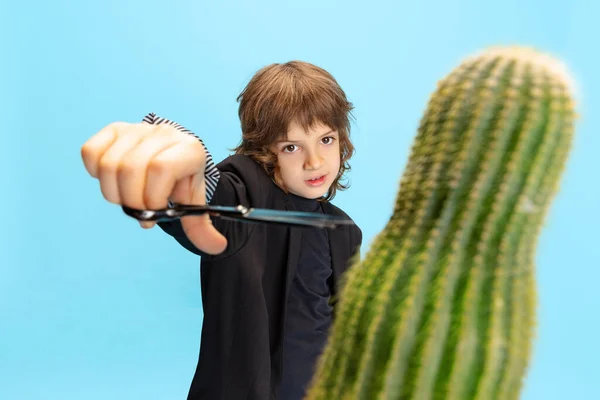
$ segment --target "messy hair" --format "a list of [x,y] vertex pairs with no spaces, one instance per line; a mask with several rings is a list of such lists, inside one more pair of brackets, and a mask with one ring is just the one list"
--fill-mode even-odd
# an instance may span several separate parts
[[337,190],[347,189],[349,185],[344,184],[340,181],[346,172],[350,170],[349,160],[354,153],[354,147],[350,140],[350,119],[353,106],[347,99],[345,94],[332,75],[323,69],[310,63],[299,61],[291,61],[283,64],[275,63],[262,68],[253,77],[237,98],[242,134],[241,142],[234,150],[236,154],[244,154],[261,164],[276,184],[287,192],[281,179],[277,162],[277,155],[271,149],[272,144],[281,139],[285,140],[290,124],[295,122],[307,130],[320,123],[338,132],[341,157],[340,169],[326,196],[319,200],[330,200],[334,198]]

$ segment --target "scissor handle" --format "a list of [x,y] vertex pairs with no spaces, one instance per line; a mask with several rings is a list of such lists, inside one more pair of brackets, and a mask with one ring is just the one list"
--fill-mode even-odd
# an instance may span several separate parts
[[137,220],[142,221],[165,222],[174,220],[181,217],[182,213],[176,209],[145,210],[137,209],[122,205],[122,208],[125,214]]
[[164,222],[172,221],[182,217],[191,215],[196,216],[208,213],[212,215],[216,215],[235,218],[244,216],[248,209],[240,205],[236,207],[209,205],[185,205],[175,204],[168,208],[155,210],[146,210],[132,208],[124,205],[122,207],[123,211],[129,216],[141,221]]

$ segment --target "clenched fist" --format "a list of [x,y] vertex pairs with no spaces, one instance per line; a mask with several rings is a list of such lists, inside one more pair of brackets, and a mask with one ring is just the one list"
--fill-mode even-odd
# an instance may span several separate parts
[[[169,199],[176,203],[195,205],[206,204],[206,196],[204,175],[206,160],[206,154],[201,143],[193,136],[179,131],[174,127],[167,124],[157,125],[118,122],[110,124],[94,135],[82,146],[81,153],[85,167],[91,176],[99,180],[102,194],[109,202],[139,209],[158,209],[167,207]],[[201,216],[188,216],[181,218],[182,227],[191,242],[200,250],[210,254],[222,253],[227,244],[226,239],[215,229],[207,215]],[[142,227],[149,228],[154,226],[154,222],[143,222]]]

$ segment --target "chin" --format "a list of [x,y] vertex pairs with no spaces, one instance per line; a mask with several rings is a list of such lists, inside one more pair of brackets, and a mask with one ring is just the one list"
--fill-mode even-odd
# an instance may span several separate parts
[[317,199],[326,195],[328,191],[329,190],[307,190],[303,196],[304,197],[312,199]]
[[324,194],[322,193],[320,193],[316,195],[315,194],[307,195],[303,196],[303,197],[311,199],[317,199],[323,196]]
[[326,195],[327,194],[327,190],[323,191],[324,190],[314,190],[316,189],[310,190],[311,189],[305,190],[294,190],[290,189],[289,192],[293,194],[304,198],[311,199],[317,199]]

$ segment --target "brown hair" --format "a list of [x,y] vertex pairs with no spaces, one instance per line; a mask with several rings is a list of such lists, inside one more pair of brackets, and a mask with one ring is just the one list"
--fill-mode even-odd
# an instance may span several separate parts
[[331,186],[327,195],[319,200],[330,200],[334,198],[337,190],[343,190],[349,187],[339,181],[346,172],[350,170],[349,160],[354,153],[354,147],[350,140],[350,118],[353,105],[348,101],[344,92],[330,73],[321,68],[309,63],[300,61],[291,61],[283,64],[275,63],[262,68],[253,77],[237,98],[239,105],[239,115],[242,133],[242,140],[234,150],[236,154],[244,154],[260,163],[277,185],[287,192],[279,175],[277,156],[270,148],[273,143],[287,136],[288,127],[294,121],[307,130],[320,123],[338,132],[341,157],[340,171]]

